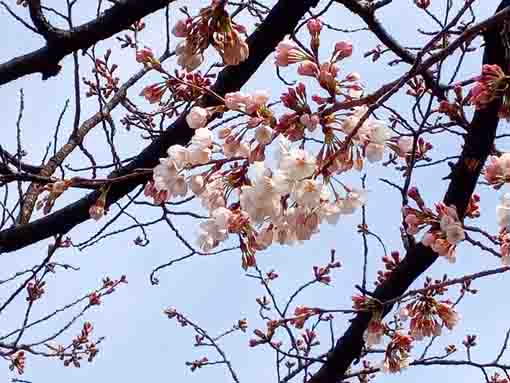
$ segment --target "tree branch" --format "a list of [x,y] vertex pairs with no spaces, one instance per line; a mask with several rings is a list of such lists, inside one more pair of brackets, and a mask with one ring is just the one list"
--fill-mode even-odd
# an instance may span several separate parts
[[[472,120],[461,155],[451,176],[451,181],[443,201],[448,205],[455,205],[460,217],[464,216],[481,171],[493,145],[499,120],[498,113],[501,103],[499,99],[494,101],[484,109],[476,111]],[[350,326],[328,355],[327,361],[309,381],[309,383],[333,383],[341,380],[353,361],[359,358],[364,343],[363,336],[372,315],[366,311],[358,314],[352,321]],[[438,256],[430,247],[426,247],[420,243],[408,251],[405,257],[385,282],[378,286],[372,295],[383,303],[403,295],[412,283],[435,262]],[[497,64],[504,68],[508,67],[500,34],[499,24],[487,30],[485,34],[486,45],[484,55],[484,64]],[[498,8],[498,12],[510,5],[510,0],[503,0]],[[385,311],[385,315],[391,310],[392,306],[388,306]]]
[[38,73],[42,74],[43,79],[47,79],[58,74],[61,68],[59,62],[66,56],[77,51],[86,49],[100,41],[108,38],[126,29],[138,20],[166,6],[174,0],[125,0],[119,1],[96,19],[66,31],[53,28],[46,20],[42,12],[39,0],[31,0],[29,4],[31,17],[37,30],[47,39],[47,44],[42,48],[22,56],[14,58],[7,62],[0,65],[0,86],[29,74]]
[[[406,49],[391,35],[389,33],[379,21],[375,14],[375,10],[381,8],[384,4],[376,6],[366,6],[359,2],[354,0],[335,0],[339,3],[343,5],[353,13],[361,17],[368,27],[384,45],[405,62],[409,64],[414,64],[416,61],[416,56]],[[422,74],[428,88],[431,89],[435,96],[442,100],[445,99],[445,92],[441,85],[437,83],[433,75],[430,71],[426,70]]]
[[40,34],[48,41],[58,36],[62,31],[55,29],[47,20],[42,10],[41,0],[30,0],[28,4],[30,16],[33,23],[38,33]]
[[[280,0],[273,8],[264,21],[259,27],[247,40],[250,50],[250,57],[240,65],[227,67],[221,71],[212,89],[217,94],[222,95],[239,90],[250,78],[286,35],[292,33],[299,21],[310,8],[317,5],[318,0]],[[77,225],[90,219],[88,210],[95,202],[99,196],[99,192],[93,192],[74,203],[45,217],[29,223],[20,225],[0,232],[0,252],[11,252],[58,234],[65,234]],[[175,144],[186,145],[192,137],[192,131],[187,125],[183,114],[131,162],[126,166],[111,174],[110,177],[118,177],[132,173],[135,169],[155,167],[170,146]],[[130,180],[110,187],[107,197],[107,206],[111,205],[135,189],[141,183]],[[205,106],[211,106],[217,104],[218,100],[212,97],[206,97],[200,102]]]

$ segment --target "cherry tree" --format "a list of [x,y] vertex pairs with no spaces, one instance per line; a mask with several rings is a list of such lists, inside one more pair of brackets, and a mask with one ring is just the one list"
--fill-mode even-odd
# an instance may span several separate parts
[[[231,337],[241,337],[244,346],[234,351],[247,356],[259,350],[272,357],[271,372],[278,382],[304,381],[316,383],[394,379],[395,374],[428,366],[473,367],[487,383],[510,382],[510,362],[505,362],[510,330],[498,327],[502,339],[490,355],[474,355],[478,341],[477,334],[457,331],[470,307],[490,298],[479,293],[510,269],[510,195],[503,191],[510,178],[510,153],[504,151],[508,134],[503,123],[510,118],[510,2],[503,0],[492,15],[485,15],[488,4],[473,0],[407,0],[405,6],[423,24],[409,29],[405,40],[389,32],[403,1],[391,0],[256,0],[224,1],[127,0],[104,2],[19,0],[1,3],[4,17],[22,34],[35,35],[42,46],[12,57],[0,64],[0,89],[19,105],[11,125],[3,128],[12,139],[0,145],[1,220],[0,247],[6,271],[1,274],[0,317],[4,326],[0,336],[0,356],[13,381],[24,382],[23,374],[38,377],[31,364],[38,360],[75,369],[100,357],[106,341],[91,319],[96,311],[108,318],[108,303],[130,287],[130,275],[102,276],[101,282],[62,306],[53,307],[51,297],[59,294],[58,281],[70,274],[80,285],[80,258],[64,254],[101,252],[102,243],[121,239],[123,251],[150,254],[151,249],[166,247],[168,239],[150,235],[160,229],[180,251],[147,275],[147,289],[163,284],[173,270],[193,258],[196,268],[205,267],[203,260],[239,259],[234,273],[256,282],[259,294],[242,297],[253,305],[253,316],[223,317],[224,329],[209,329],[205,318],[194,318],[191,307],[175,307],[162,301],[160,313],[184,329],[169,325],[170,331],[191,333],[197,358],[183,362],[192,371],[222,368],[224,380],[243,381],[243,371],[237,368],[226,345]],[[31,89],[51,82],[65,85],[65,94],[36,100],[52,108],[66,97],[53,130],[46,128],[50,121],[38,121],[37,148],[24,142],[30,94],[18,85],[29,78]],[[271,267],[275,250],[287,254],[292,263],[311,263],[309,276],[294,276],[292,292],[280,295],[277,284],[289,271],[285,266]],[[358,271],[348,289],[322,300],[319,295],[345,277],[346,269]],[[42,243],[47,247],[19,264],[13,258]],[[326,247],[320,238],[341,231],[351,237],[336,236],[333,248]],[[346,241],[360,237],[355,255],[344,252]],[[299,253],[302,246],[315,249],[316,254]],[[219,315],[226,302],[218,298]],[[314,300],[303,298],[311,290]]]

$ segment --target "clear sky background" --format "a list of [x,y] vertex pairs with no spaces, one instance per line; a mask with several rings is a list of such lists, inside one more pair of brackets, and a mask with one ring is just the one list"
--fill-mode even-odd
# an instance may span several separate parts
[[[94,323],[95,335],[106,337],[93,364],[83,363],[82,369],[64,368],[61,362],[28,356],[25,379],[37,383],[72,381],[76,383],[95,381],[152,382],[226,382],[232,380],[222,366],[212,366],[192,374],[183,363],[206,355],[213,361],[217,356],[208,350],[192,348],[194,332],[167,319],[162,312],[166,308],[173,305],[214,335],[226,330],[240,318],[249,318],[249,333],[229,336],[222,344],[242,382],[271,382],[276,380],[273,353],[262,347],[251,349],[247,345],[253,329],[265,325],[258,319],[255,298],[264,294],[261,283],[246,277],[240,266],[240,254],[235,252],[213,257],[196,256],[159,273],[159,286],[150,286],[149,275],[154,268],[170,259],[184,255],[186,251],[165,224],[147,228],[150,244],[143,248],[132,244],[140,231],[131,231],[105,240],[85,250],[69,249],[58,253],[56,260],[80,267],[80,272],[61,272],[48,279],[47,294],[35,306],[33,319],[52,311],[93,290],[106,275],[116,279],[125,273],[129,282],[87,314],[86,319]],[[344,267],[335,273],[332,286],[309,289],[297,299],[296,304],[334,308],[349,308],[355,284],[360,282],[362,263],[362,238],[355,230],[361,219],[360,214],[342,218],[337,226],[321,226],[321,233],[305,244],[295,247],[274,246],[257,257],[259,264],[265,272],[275,268],[281,277],[271,284],[281,302],[302,283],[312,279],[312,266],[326,264],[333,247]],[[44,82],[35,74],[0,87],[2,106],[2,144],[14,153],[20,88],[25,92],[25,109],[22,121],[22,143],[28,152],[27,161],[40,162],[48,143],[52,142],[55,125],[67,98],[71,98],[71,107],[64,116],[59,142],[63,143],[71,131],[74,114],[72,74],[72,58],[66,57],[61,75]],[[459,306],[463,319],[457,328],[435,347],[439,354],[446,343],[454,343],[460,348],[456,359],[464,359],[461,342],[466,334],[479,334],[479,345],[473,352],[475,360],[488,361],[494,359],[510,322],[508,318],[507,285],[504,277],[498,276],[474,285],[481,290],[478,296],[466,298]],[[399,233],[399,195],[378,180],[381,176],[400,182],[397,171],[376,164],[366,167],[369,196],[367,211],[370,229],[384,238],[388,250],[402,250]],[[378,43],[368,31],[349,34],[328,31],[323,34],[323,54],[339,40],[350,39],[354,44],[354,56],[340,65],[343,74],[355,70],[361,73],[365,85],[370,92],[402,73],[407,66],[390,67],[385,64],[395,57],[387,54],[375,65],[362,55]],[[416,8],[411,0],[395,0],[379,14],[389,31],[405,45],[415,46],[422,41],[415,29],[435,30],[432,24]],[[461,244],[455,266],[440,259],[426,274],[438,279],[444,274],[456,276],[498,266],[500,260]],[[396,376],[380,376],[378,381],[429,381],[435,379],[480,382],[484,377],[472,368],[413,367]],[[43,41],[24,29],[2,10],[1,30],[4,37],[0,58],[1,62],[41,46]],[[11,254],[1,255],[0,279],[40,262],[44,258],[47,241]],[[418,171],[417,184],[429,206],[443,198],[447,185],[441,178],[449,173],[446,165]],[[276,78],[271,56],[243,90],[268,89],[276,100],[284,87]],[[125,112],[119,107],[114,114],[117,122],[117,148],[124,157],[133,155],[146,145],[137,131],[127,132],[118,121]],[[119,64],[121,82],[141,67],[133,60],[133,52],[121,51],[118,43],[112,39],[97,45],[98,56],[109,46],[113,49],[112,60]],[[480,185],[482,217],[477,223],[493,233],[497,231],[495,209],[500,193]],[[164,45],[164,12],[146,19],[147,27],[140,36],[141,42],[161,53]],[[364,26],[361,20],[338,5],[328,13],[327,21],[340,28],[355,28]],[[0,335],[20,326],[25,305],[21,300],[0,317]],[[433,138],[433,159],[459,153],[459,142],[438,136]],[[99,126],[84,142],[99,160],[106,162],[110,159],[104,153],[104,133]],[[105,221],[87,222],[70,233],[75,244],[86,240],[104,225]],[[371,238],[369,257],[369,283],[373,283],[377,270],[381,268],[382,248]],[[39,339],[57,329],[74,314],[68,313],[40,329],[28,332],[26,342]],[[463,71],[464,78],[480,72],[481,55],[479,51],[468,55]],[[187,239],[194,241],[198,222],[176,217],[174,221]],[[475,2],[476,15],[481,19],[493,13],[499,2],[494,0]],[[144,223],[160,216],[158,208],[136,207],[130,210]],[[137,95],[142,87],[157,79],[157,75],[148,75],[128,92],[130,97],[149,109],[149,105]],[[83,0],[75,22],[89,20],[96,8]],[[96,112],[97,102],[92,99],[83,99],[82,121]],[[392,99],[391,105],[404,112],[410,101],[402,93]],[[74,154],[67,163],[79,168],[88,164],[82,154]],[[8,371],[8,362],[0,365],[0,382],[9,381],[14,375]],[[336,336],[342,334],[349,322],[339,316],[335,323]],[[61,338],[65,344],[79,333],[83,321]],[[360,186],[360,174],[352,173],[342,179],[354,186]],[[132,224],[130,218],[124,217],[106,231],[116,230]],[[83,193],[74,192],[57,202],[57,209]],[[172,24],[180,16],[176,9],[185,2],[178,2],[171,7]],[[14,285],[1,285],[0,300],[8,295]],[[208,1],[191,1],[186,4],[192,9],[206,5]],[[295,67],[283,72],[287,79],[295,79]],[[82,64],[82,75],[91,78],[89,64]],[[65,1],[53,0],[45,3],[60,8]],[[201,211],[195,203],[181,209]],[[433,7],[443,7],[444,0],[433,0]],[[325,351],[329,347],[328,338],[324,335],[322,346]],[[414,356],[418,356],[424,344],[417,344]],[[499,143],[499,150],[509,149],[505,143]],[[457,289],[453,288],[451,298],[456,299]],[[24,9],[17,8],[18,13],[28,16]],[[507,130],[506,124],[500,124],[500,131]],[[423,278],[415,285],[422,286]]]

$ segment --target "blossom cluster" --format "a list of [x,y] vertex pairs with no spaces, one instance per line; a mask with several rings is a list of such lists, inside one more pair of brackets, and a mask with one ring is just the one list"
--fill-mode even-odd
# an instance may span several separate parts
[[184,40],[177,45],[176,52],[178,59],[178,64],[188,71],[193,71],[201,65],[204,59],[204,51],[211,45],[218,51],[226,65],[237,65],[246,60],[249,54],[249,48],[243,36],[246,31],[244,26],[234,22],[225,8],[226,1],[213,0],[210,6],[201,9],[198,16],[194,17],[189,15],[184,19],[179,20],[171,31],[175,36]]
[[[392,373],[398,372],[409,365],[408,359],[413,342],[421,340],[425,337],[440,336],[444,326],[450,330],[458,323],[460,317],[450,300],[438,300],[436,296],[444,294],[445,290],[430,288],[421,293],[401,309],[397,318],[391,325],[382,321],[382,314],[384,310],[384,304],[376,299],[365,295],[356,295],[352,296],[354,310],[371,312],[371,317],[363,337],[368,347],[382,343],[385,336],[391,338],[386,347],[385,356],[382,366],[382,370]],[[404,331],[404,324],[410,319],[408,332]],[[431,287],[431,280],[427,279],[425,287]]]
[[[287,90],[281,97],[282,105],[289,110],[278,116],[269,103],[270,97],[268,91],[257,91],[250,93],[236,92],[225,94],[219,106],[209,107],[194,106],[186,116],[186,123],[194,132],[188,147],[176,145],[169,148],[167,154],[153,170],[153,179],[147,185],[145,194],[153,198],[157,205],[175,197],[184,197],[191,191],[200,201],[209,214],[209,219],[201,224],[198,243],[203,252],[208,253],[233,234],[240,239],[244,268],[255,265],[255,253],[268,247],[273,243],[289,245],[307,240],[319,232],[321,223],[336,224],[341,215],[352,214],[366,202],[367,191],[345,185],[336,177],[351,169],[362,170],[365,160],[372,163],[382,160],[387,150],[402,158],[408,156],[413,146],[413,138],[395,136],[383,121],[373,118],[368,107],[362,104],[342,111],[337,107],[341,100],[351,102],[361,96],[360,74],[352,73],[340,80],[338,63],[352,54],[352,43],[338,42],[326,63],[319,63],[318,54],[322,24],[317,18],[308,21],[308,29],[311,39],[309,50],[290,40],[281,41],[276,51],[276,65],[283,66],[299,63],[298,73],[313,80],[326,95],[314,94],[309,101],[307,86],[302,83]],[[214,116],[234,111],[241,117],[240,122],[219,128],[214,132],[207,127]],[[277,146],[277,158],[267,157],[268,148]]]
[[475,86],[471,89],[470,96],[470,101],[478,110],[483,108],[497,98],[502,98],[502,103],[499,112],[499,117],[509,119],[510,117],[510,76],[506,75],[499,65],[495,64],[484,64],[482,70],[482,74],[477,79]]
[[[185,103],[194,101],[202,95],[203,93],[202,89],[209,87],[211,84],[211,80],[203,75],[198,71],[193,73],[188,73],[186,74],[176,70],[174,75],[167,75],[165,80],[154,83],[145,87],[142,91],[140,95],[152,104],[161,103],[165,94],[170,94],[169,98],[164,103],[168,110],[169,104],[175,107],[181,102]],[[161,68],[160,72],[165,72]]]
[[404,220],[406,225],[407,234],[414,235],[424,228],[429,227],[421,242],[426,246],[431,247],[435,252],[444,257],[451,263],[455,262],[456,256],[455,252],[457,244],[465,239],[465,233],[461,222],[458,216],[455,206],[447,206],[442,202],[435,204],[435,212],[426,206],[417,189],[412,187],[408,193],[409,197],[417,203],[417,209],[406,205],[403,209]]
[[454,308],[453,304],[448,300],[437,301],[431,294],[423,294],[419,299],[415,300],[402,309],[399,316],[403,320],[410,318],[410,329],[409,334],[416,340],[420,340],[426,337],[439,336],[442,332],[442,327],[447,327],[450,331],[457,324],[460,319],[459,315]]

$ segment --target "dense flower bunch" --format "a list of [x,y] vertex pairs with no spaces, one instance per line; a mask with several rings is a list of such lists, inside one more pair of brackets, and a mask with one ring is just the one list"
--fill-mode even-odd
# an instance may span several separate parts
[[[410,137],[392,137],[392,132],[383,121],[372,118],[367,107],[362,105],[341,113],[336,107],[340,101],[353,101],[362,94],[359,74],[348,74],[344,80],[339,80],[337,62],[352,55],[352,44],[345,42],[338,42],[327,63],[318,63],[321,25],[319,20],[313,19],[308,22],[308,30],[311,37],[310,50],[301,47],[289,40],[282,41],[275,52],[277,65],[300,63],[298,71],[302,76],[312,77],[326,96],[313,95],[312,99],[319,108],[315,108],[308,102],[307,87],[301,83],[281,96],[282,104],[291,111],[278,118],[268,104],[270,97],[266,91],[258,91],[248,94],[237,92],[226,94],[220,106],[206,108],[194,106],[186,116],[186,122],[194,132],[190,145],[186,147],[175,145],[169,148],[167,155],[153,171],[153,180],[146,186],[146,194],[159,204],[173,197],[184,197],[190,191],[197,196],[209,213],[210,219],[202,224],[198,242],[203,252],[209,252],[234,233],[240,240],[244,268],[255,265],[255,253],[275,243],[291,245],[297,242],[308,240],[319,231],[321,222],[336,224],[341,215],[351,214],[366,202],[366,192],[346,185],[335,177],[353,167],[361,171],[365,159],[372,163],[382,160],[386,148],[405,159],[414,144]],[[246,119],[231,126],[222,127],[213,133],[207,126],[212,117],[229,111],[237,112]],[[277,159],[266,158],[267,148],[278,145]],[[315,141],[305,148],[308,139]]]
[[[365,344],[369,347],[382,343],[385,336],[390,338],[386,348],[384,361],[381,368],[386,372],[395,373],[408,366],[408,360],[413,342],[421,340],[425,337],[429,337],[441,335],[442,328],[446,326],[450,331],[461,319],[450,300],[438,300],[437,297],[445,293],[447,289],[433,288],[432,280],[427,279],[424,291],[404,306],[396,320],[386,324],[382,319],[382,314],[384,310],[384,303],[365,295],[353,295],[353,310],[371,312],[371,317],[364,335]],[[411,318],[407,332],[405,332],[405,323]]]
[[379,270],[377,273],[377,280],[373,283],[377,286],[381,284],[388,279],[391,274],[395,268],[399,265],[401,261],[401,257],[399,251],[392,251],[389,256],[386,255],[382,257],[383,264],[384,264],[385,271]]
[[477,109],[481,109],[497,98],[502,97],[502,104],[499,113],[500,117],[510,119],[510,76],[507,76],[501,68],[497,64],[491,65],[487,64],[483,66],[481,77],[479,76],[475,85],[471,90],[470,97],[471,103],[476,106]]
[[192,71],[199,67],[204,59],[204,52],[210,44],[215,48],[222,57],[225,65],[237,65],[246,60],[249,54],[249,48],[242,35],[245,31],[244,27],[234,22],[226,10],[226,1],[222,0],[213,0],[211,5],[200,10],[199,15],[195,17],[188,15],[185,19],[179,20],[173,28],[172,32],[176,37],[186,39],[177,46],[176,52],[178,56],[178,64],[188,71]]
[[175,107],[175,104],[180,102],[184,103],[194,101],[203,94],[202,89],[209,87],[212,81],[207,77],[203,76],[200,72],[188,73],[186,74],[176,70],[174,75],[167,75],[165,80],[146,86],[142,91],[140,95],[152,104],[157,103],[161,103],[164,95],[169,93],[169,98],[164,102],[165,106],[170,104]]
[[455,250],[458,243],[465,239],[464,229],[454,206],[446,206],[443,202],[435,204],[435,212],[425,206],[424,202],[416,188],[411,188],[408,193],[409,197],[415,201],[419,208],[413,208],[406,205],[403,209],[403,213],[406,225],[407,233],[412,235],[416,234],[425,227],[429,227],[429,229],[422,239],[422,243],[426,246],[430,247],[441,256],[443,256],[450,262],[455,262],[456,258]]
[[434,298],[434,293],[428,293],[420,295],[420,297],[410,303],[399,313],[402,320],[406,320],[410,317],[410,329],[409,333],[415,340],[420,340],[426,337],[438,336],[441,335],[442,327],[446,327],[450,330],[457,324],[460,318],[459,314],[455,310],[453,304],[448,300],[443,300],[439,301]]

